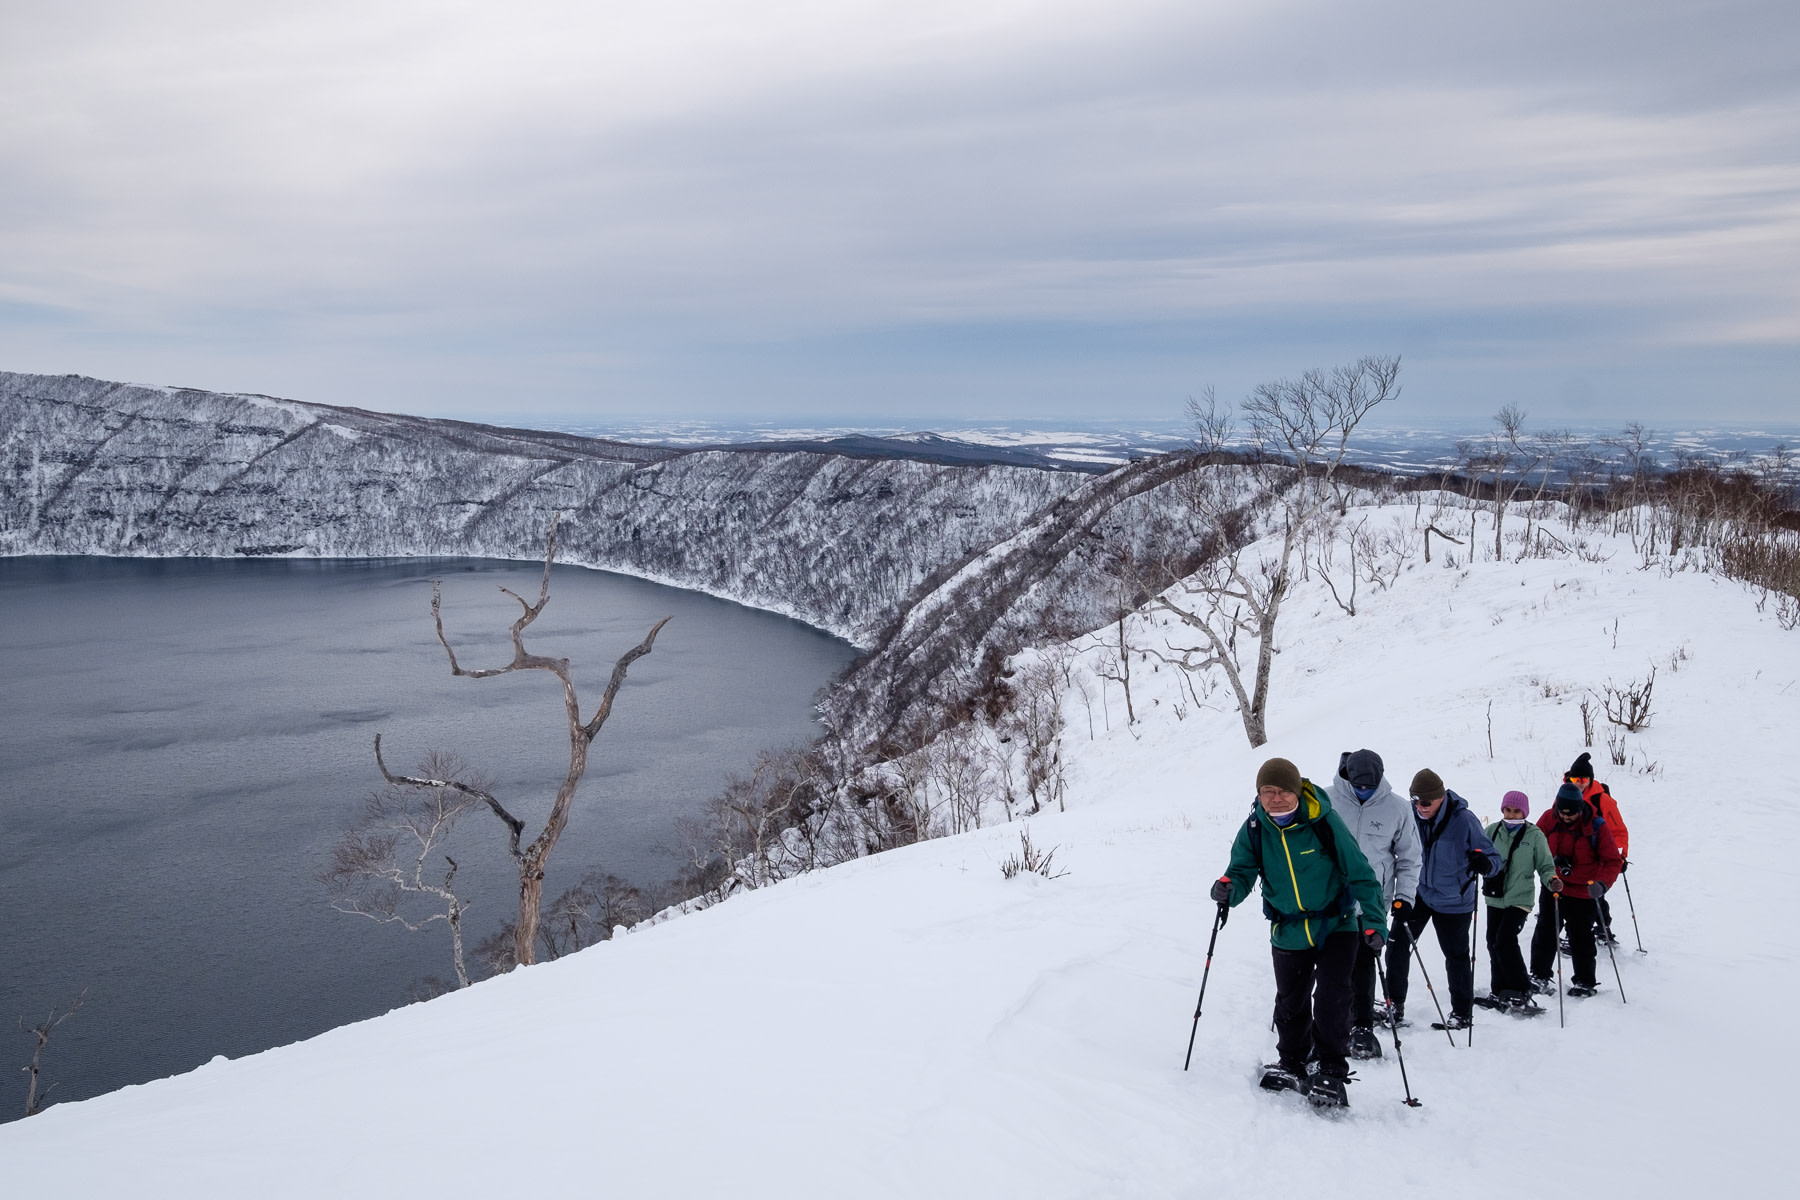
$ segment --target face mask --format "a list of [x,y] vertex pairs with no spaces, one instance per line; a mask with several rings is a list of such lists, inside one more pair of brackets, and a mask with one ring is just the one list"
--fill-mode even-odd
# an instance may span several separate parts
[[1270,814],[1272,820],[1279,826],[1285,827],[1291,824],[1298,816],[1298,808],[1288,813],[1280,815]]
[[1376,791],[1379,785],[1378,784],[1370,787],[1358,787],[1353,784],[1353,791],[1359,801],[1366,801],[1370,799]]

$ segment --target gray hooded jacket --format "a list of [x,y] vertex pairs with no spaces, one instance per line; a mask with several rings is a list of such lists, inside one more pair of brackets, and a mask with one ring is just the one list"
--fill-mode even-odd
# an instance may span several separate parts
[[1409,799],[1395,792],[1384,775],[1368,802],[1360,801],[1347,778],[1334,776],[1327,792],[1333,809],[1353,834],[1381,883],[1385,905],[1390,909],[1397,895],[1411,903],[1417,894],[1422,862],[1422,848],[1416,820]]

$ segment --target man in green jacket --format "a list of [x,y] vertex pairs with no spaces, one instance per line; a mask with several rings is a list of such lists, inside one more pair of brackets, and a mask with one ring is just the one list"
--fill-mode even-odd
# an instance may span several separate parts
[[[1317,1105],[1346,1104],[1353,971],[1360,939],[1378,952],[1386,939],[1382,886],[1354,837],[1312,782],[1304,780],[1293,762],[1276,757],[1265,762],[1257,775],[1257,802],[1233,844],[1229,866],[1212,890],[1212,899],[1222,905],[1237,906],[1260,879],[1264,915],[1270,920],[1272,951],[1277,990],[1276,1012],[1278,1063],[1266,1068],[1261,1085],[1272,1090],[1287,1088],[1302,1091]],[[1317,1056],[1318,1074],[1308,1077],[1307,1062]]]

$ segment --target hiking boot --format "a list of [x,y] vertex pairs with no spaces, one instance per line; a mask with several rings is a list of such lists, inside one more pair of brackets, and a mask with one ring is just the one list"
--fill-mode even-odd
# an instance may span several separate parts
[[1542,977],[1533,975],[1530,979],[1532,993],[1536,995],[1551,996],[1557,994],[1557,988],[1554,980],[1548,977]]
[[1585,998],[1597,994],[1600,986],[1596,983],[1588,983],[1574,982],[1569,985],[1566,992],[1568,996]]
[[1436,1029],[1459,1031],[1469,1028],[1472,1022],[1471,1017],[1467,1015],[1453,1012],[1441,1023],[1433,1023]]
[[1377,1059],[1381,1057],[1382,1051],[1371,1026],[1356,1026],[1351,1029],[1349,1045],[1349,1058],[1361,1060]]
[[1388,1029],[1403,1028],[1410,1024],[1404,1017],[1403,1005],[1396,1003],[1392,1003],[1383,1010],[1375,1014],[1375,1022]]

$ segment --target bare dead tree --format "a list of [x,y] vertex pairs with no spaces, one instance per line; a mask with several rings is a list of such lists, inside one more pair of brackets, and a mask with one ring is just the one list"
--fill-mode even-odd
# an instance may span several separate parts
[[1125,695],[1128,717],[1128,726],[1134,726],[1136,721],[1131,688],[1131,655],[1137,650],[1129,639],[1126,627],[1126,613],[1121,611],[1116,622],[1116,646],[1108,649],[1109,656],[1094,668],[1094,673],[1100,678],[1121,683]]
[[[419,764],[417,778],[427,781],[426,786],[393,783],[366,798],[361,815],[333,847],[332,868],[317,877],[332,894],[332,908],[383,923],[397,923],[414,933],[441,920],[450,931],[453,963],[458,987],[468,987],[471,981],[465,965],[462,919],[470,904],[453,890],[458,863],[443,850],[459,818],[491,793],[493,782],[474,773],[456,754],[433,751]],[[447,868],[440,883],[425,875],[434,854],[442,854]],[[375,751],[380,761],[379,736]]]
[[[1235,693],[1250,746],[1265,745],[1269,683],[1279,618],[1291,584],[1295,552],[1308,525],[1333,498],[1331,487],[1354,430],[1374,407],[1398,394],[1399,357],[1365,357],[1349,365],[1260,385],[1240,404],[1254,452],[1247,467],[1229,466],[1224,452],[1233,435],[1231,416],[1209,391],[1203,402],[1190,402],[1200,466],[1188,476],[1187,492],[1201,538],[1219,538],[1219,531],[1243,524],[1241,491],[1231,486],[1229,472],[1247,470],[1260,493],[1250,504],[1268,518],[1281,540],[1273,553],[1251,557],[1235,538],[1179,584],[1154,596],[1152,603],[1177,617],[1199,635],[1209,654],[1197,666],[1221,669]],[[1247,673],[1238,656],[1239,634],[1256,640],[1255,666]]]
[[651,652],[657,635],[672,617],[657,621],[642,642],[619,657],[594,715],[584,721],[568,659],[531,654],[525,648],[523,633],[547,606],[549,581],[557,547],[557,519],[553,519],[547,538],[545,563],[538,598],[533,604],[504,586],[501,590],[520,604],[523,614],[509,626],[514,658],[502,667],[473,670],[462,668],[445,635],[441,615],[441,581],[434,581],[431,610],[437,637],[446,652],[452,676],[481,679],[529,670],[546,671],[561,681],[570,743],[568,767],[542,831],[523,846],[524,824],[487,791],[468,787],[455,781],[393,775],[382,761],[378,737],[375,758],[383,776],[390,785],[429,788],[453,788],[482,801],[508,829],[510,853],[519,871],[519,909],[514,931],[514,961],[521,966],[536,962],[537,929],[541,912],[545,865],[568,822],[576,794],[587,766],[589,748],[609,717],[631,664]]
[[45,1021],[29,1028],[25,1026],[22,1017],[18,1019],[19,1029],[36,1039],[29,1065],[23,1069],[28,1075],[28,1092],[26,1100],[26,1116],[36,1115],[41,1109],[43,1100],[53,1088],[53,1084],[39,1092],[41,1056],[54,1030],[77,1013],[85,1001],[86,988],[65,1007],[53,1006]]

